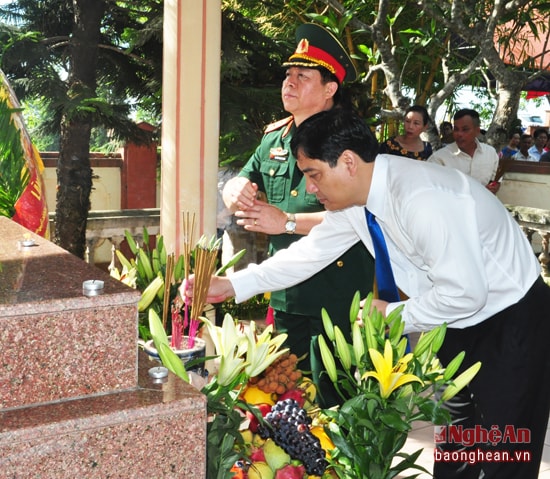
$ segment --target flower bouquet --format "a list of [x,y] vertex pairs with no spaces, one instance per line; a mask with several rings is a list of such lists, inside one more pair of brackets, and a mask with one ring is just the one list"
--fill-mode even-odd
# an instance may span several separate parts
[[[444,324],[422,335],[411,353],[405,354],[408,339],[403,336],[404,324],[401,318],[401,308],[396,309],[385,319],[371,304],[373,294],[368,295],[362,310],[361,320],[357,319],[360,312],[360,298],[357,292],[350,310],[352,344],[348,343],[339,328],[333,325],[327,313],[323,310],[323,321],[328,343],[323,336],[319,336],[319,344],[323,362],[329,376],[343,399],[340,406],[322,412],[326,419],[325,430],[335,446],[331,452],[330,465],[337,477],[344,479],[389,479],[410,468],[428,472],[415,463],[422,450],[409,455],[401,452],[414,421],[427,421],[437,424],[448,424],[450,418],[442,403],[451,398],[470,382],[480,369],[481,363],[477,362],[459,375],[455,377],[464,359],[464,352],[460,353],[444,369],[435,355],[443,344],[446,328]],[[341,365],[337,369],[335,357]]]
[[204,235],[194,244],[194,217],[184,213],[184,236],[183,253],[176,258],[174,253],[168,253],[162,235],[157,235],[154,244],[146,228],[143,228],[143,243],[140,245],[127,230],[124,234],[133,257],[128,258],[118,249],[114,252],[122,268],[115,267],[115,257],[109,268],[111,276],[140,291],[141,295],[138,305],[139,321],[139,335],[144,344],[152,345],[148,319],[151,308],[161,318],[164,329],[171,332],[170,343],[174,350],[180,350],[184,356],[188,350],[192,350],[202,322],[198,319],[205,309],[204,293],[195,299],[193,307],[184,303],[179,294],[179,288],[192,273],[203,278],[209,278],[213,274],[220,275],[239,261],[245,255],[245,250],[239,251],[222,267],[215,271],[221,241],[214,236],[209,239]]
[[[314,419],[319,410],[314,403],[315,387],[296,367],[298,358],[281,347],[287,334],[273,335],[272,326],[268,326],[259,334],[253,320],[246,329],[226,314],[221,327],[215,326],[207,318],[201,318],[208,329],[214,343],[219,360],[219,370],[200,390],[206,395],[209,420],[207,427],[207,479],[245,478],[250,479],[302,479],[317,471],[322,476],[328,464],[326,457],[326,443],[332,445],[322,427],[318,426]],[[163,364],[182,379],[189,381],[189,375],[170,347],[161,322],[155,312],[151,310],[150,321],[151,331]]]
[[[353,341],[349,344],[340,330],[323,310],[323,321],[328,341],[319,336],[319,343],[326,370],[343,399],[340,406],[321,410],[315,404],[315,386],[296,369],[297,358],[282,347],[286,334],[274,335],[271,325],[259,334],[253,321],[246,330],[226,314],[221,328],[202,318],[214,342],[220,368],[200,390],[206,395],[209,420],[207,427],[207,479],[309,479],[313,478],[370,479],[389,479],[410,468],[424,470],[415,463],[421,451],[409,455],[401,452],[414,421],[425,420],[438,424],[448,423],[449,417],[442,404],[466,385],[481,367],[478,362],[455,378],[465,356],[461,353],[444,369],[435,356],[443,342],[446,329],[443,325],[421,336],[412,353],[405,354],[406,344],[402,335],[404,327],[399,310],[385,318],[370,307],[371,295],[365,302],[361,320],[357,320],[361,307],[357,294],[350,308]],[[163,364],[182,379],[189,381],[188,372],[171,350],[160,318],[151,310],[150,328]],[[433,398],[436,392],[441,393],[439,399]]]

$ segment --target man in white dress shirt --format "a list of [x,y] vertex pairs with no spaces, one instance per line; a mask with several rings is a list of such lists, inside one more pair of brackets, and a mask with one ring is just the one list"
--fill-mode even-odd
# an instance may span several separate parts
[[534,161],[540,161],[541,154],[544,154],[546,145],[548,141],[548,129],[542,127],[535,129],[533,135],[534,143],[529,149],[529,153],[534,159]]
[[520,138],[519,151],[511,157],[513,160],[522,161],[539,161],[529,153],[530,149],[533,143],[533,139],[532,135],[528,134],[522,134]]
[[[531,442],[527,444],[498,444],[495,450],[530,451],[531,462],[492,462],[456,464],[453,473],[439,471],[437,462],[434,477],[536,479],[538,472],[550,408],[550,349],[547,343],[550,336],[550,290],[540,277],[540,266],[525,236],[499,200],[477,181],[455,169],[388,155],[377,155],[377,141],[364,121],[353,113],[339,109],[314,115],[299,127],[292,141],[292,149],[297,158],[298,166],[307,178],[307,187],[325,206],[327,213],[323,222],[311,230],[310,234],[259,265],[252,264],[228,277],[213,277],[207,301],[216,303],[234,295],[239,303],[258,293],[289,287],[316,273],[359,239],[374,256],[372,240],[365,220],[365,207],[375,215],[385,237],[396,282],[409,299],[393,303],[375,299],[374,306],[386,315],[403,303],[404,332],[425,331],[444,322],[448,324],[447,336],[438,356],[444,365],[463,349],[466,353],[465,368],[479,360],[483,366],[468,388],[474,408],[453,417],[465,428],[525,428],[531,430]],[[475,444],[472,448],[494,451],[489,444]],[[192,281],[188,294],[192,296]]]
[[478,180],[483,185],[496,194],[500,185],[498,182],[494,181],[499,162],[498,153],[492,146],[479,141],[480,131],[480,121],[479,114],[473,109],[462,109],[455,113],[453,120],[453,136],[455,141],[436,151],[429,157],[427,161],[455,168]]
[[308,191],[315,194],[327,210],[324,221],[303,238],[259,265],[252,264],[228,277],[213,277],[207,301],[217,302],[233,296],[240,302],[261,292],[285,288],[315,274],[359,239],[374,256],[373,245],[365,219],[365,207],[375,215],[385,237],[396,282],[409,299],[394,304],[375,299],[374,306],[386,315],[403,303],[404,332],[425,331],[444,322],[449,326],[439,357],[444,365],[462,350],[466,352],[465,368],[480,360],[482,368],[468,388],[474,408],[455,417],[464,428],[498,428],[502,432],[511,428],[528,428],[531,434],[530,444],[475,444],[471,449],[498,452],[530,451],[530,462],[490,462],[457,464],[454,473],[434,471],[436,478],[537,478],[550,406],[550,290],[540,275],[540,266],[524,234],[498,199],[477,181],[453,168],[387,155],[376,155],[377,141],[365,122],[355,114],[339,109],[316,114],[302,123],[295,133],[291,146],[307,182]]

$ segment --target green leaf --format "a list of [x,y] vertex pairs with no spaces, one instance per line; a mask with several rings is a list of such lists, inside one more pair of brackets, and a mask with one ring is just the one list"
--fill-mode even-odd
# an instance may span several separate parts
[[165,344],[161,342],[157,350],[163,365],[177,376],[186,382],[189,382],[189,377],[185,367],[182,361],[174,352],[169,345]]
[[125,230],[125,237],[129,247],[133,255],[136,256],[139,248],[138,247],[135,240],[132,236],[129,231]]
[[149,326],[154,343],[162,363],[166,368],[186,382],[189,382],[189,376],[182,361],[174,352],[170,347],[168,342],[168,338],[157,313],[153,309],[149,309]]
[[242,249],[234,255],[233,256],[226,264],[222,266],[216,271],[215,276],[220,276],[226,272],[226,270],[232,267],[245,255],[246,251],[246,249]]
[[397,411],[390,409],[384,411],[380,416],[381,421],[387,426],[395,430],[400,432],[404,432],[410,430],[411,428],[410,424],[406,421],[403,418]]
[[169,345],[168,337],[160,319],[157,313],[153,310],[149,310],[149,328],[154,340],[155,346],[159,350],[158,344],[163,343]]

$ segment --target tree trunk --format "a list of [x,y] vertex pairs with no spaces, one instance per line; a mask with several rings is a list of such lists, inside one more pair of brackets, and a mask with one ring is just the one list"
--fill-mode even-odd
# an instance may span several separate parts
[[57,244],[78,257],[84,258],[86,246],[86,231],[87,217],[90,206],[90,196],[92,185],[92,173],[89,157],[90,138],[92,126],[91,115],[84,108],[83,100],[94,98],[96,89],[96,77],[97,55],[101,21],[105,10],[105,2],[101,0],[73,0],[74,14],[73,36],[71,40],[68,97],[72,107],[64,111],[62,119],[59,158],[57,168],[57,185],[55,231],[55,240]]

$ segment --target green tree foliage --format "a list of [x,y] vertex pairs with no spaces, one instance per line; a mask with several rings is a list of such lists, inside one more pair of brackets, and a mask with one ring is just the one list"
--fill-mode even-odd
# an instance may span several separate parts
[[25,166],[25,158],[19,131],[13,122],[12,114],[19,111],[9,107],[7,99],[3,98],[0,101],[0,130],[2,134],[0,138],[0,216],[13,217],[15,213],[15,204],[20,197],[28,183],[29,179],[29,173]]
[[47,134],[60,134],[55,239],[58,244],[78,256],[83,257],[85,249],[85,235],[87,214],[90,207],[91,173],[89,153],[93,127],[100,127],[111,132],[113,137],[146,143],[149,139],[129,116],[138,104],[158,114],[160,110],[160,102],[150,102],[151,98],[160,98],[162,63],[162,0],[139,0],[128,2],[113,0],[50,0],[46,1],[20,0],[9,3],[0,13],[11,24],[0,29],[2,44],[1,66],[21,100],[41,98],[48,114],[41,126]]

